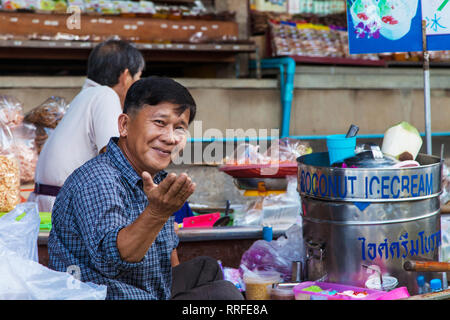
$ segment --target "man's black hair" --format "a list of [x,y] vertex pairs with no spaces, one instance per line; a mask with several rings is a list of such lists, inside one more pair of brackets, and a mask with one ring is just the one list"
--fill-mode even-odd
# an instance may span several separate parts
[[141,109],[145,105],[155,106],[161,103],[171,103],[179,106],[177,111],[181,114],[187,109],[190,109],[189,122],[190,124],[196,115],[196,105],[194,99],[186,88],[174,80],[169,78],[156,76],[150,76],[152,77],[143,78],[135,82],[129,89],[125,99],[123,113],[128,114],[133,114]]
[[120,75],[127,69],[129,70],[131,76],[134,77],[139,72],[143,70],[145,66],[145,61],[141,53],[131,44],[125,41],[119,40],[108,40],[97,45],[91,52],[88,59],[87,77],[101,85],[105,85],[111,87],[118,83]]

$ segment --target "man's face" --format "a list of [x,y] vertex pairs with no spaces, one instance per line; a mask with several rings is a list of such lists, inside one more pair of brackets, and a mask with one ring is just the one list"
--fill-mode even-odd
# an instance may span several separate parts
[[190,112],[188,108],[181,114],[177,111],[178,105],[165,102],[155,106],[146,105],[134,114],[130,115],[122,114],[119,118],[119,125],[120,139],[124,143],[119,143],[126,156],[136,171],[140,174],[144,171],[148,171],[152,175],[166,168],[171,163],[171,157],[173,152],[179,152],[185,147],[187,138],[189,117]]

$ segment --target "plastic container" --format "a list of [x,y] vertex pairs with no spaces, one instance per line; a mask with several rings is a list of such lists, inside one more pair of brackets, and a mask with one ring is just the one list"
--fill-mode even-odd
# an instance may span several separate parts
[[293,291],[293,287],[286,286],[280,286],[279,284],[275,284],[273,285],[269,285],[267,286],[267,290],[270,296],[270,300],[295,300],[295,296]]
[[347,138],[344,134],[340,134],[336,135],[331,135],[327,136],[326,140],[329,156],[330,161],[330,165],[335,164],[333,163],[341,162],[348,158],[355,156],[356,140],[356,136]]
[[262,234],[263,232],[263,239],[269,242],[273,240],[273,232],[272,227],[268,226],[264,226],[263,229]]
[[418,294],[423,294],[428,293],[430,289],[428,284],[425,282],[425,278],[423,275],[419,275],[417,278],[418,292]]
[[296,301],[297,300],[375,300],[385,294],[385,291],[375,290],[371,289],[333,283],[320,282],[306,281],[308,282],[303,282],[293,288]]
[[398,280],[394,277],[390,276],[382,276],[383,282],[383,286],[381,286],[379,276],[372,276],[367,280],[365,284],[367,288],[372,289],[387,291],[390,291],[396,288],[398,284]]
[[247,300],[270,300],[270,293],[267,289],[267,287],[280,282],[281,278],[280,274],[278,272],[264,271],[258,272],[245,272],[243,278],[246,287],[245,294]]
[[442,291],[442,283],[441,279],[432,279],[430,282],[430,286],[431,292],[437,292]]
[[51,230],[52,225],[51,224],[51,212],[39,212],[40,217],[41,219],[40,226],[40,230],[43,231],[47,231]]

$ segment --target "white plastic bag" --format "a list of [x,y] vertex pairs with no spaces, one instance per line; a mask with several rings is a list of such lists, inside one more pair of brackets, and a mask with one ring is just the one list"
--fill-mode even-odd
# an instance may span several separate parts
[[[40,219],[36,203],[27,202],[19,204],[12,210],[0,218],[0,254],[3,255],[12,253],[15,256],[19,256],[22,258],[32,260],[38,262],[38,256],[37,241],[40,225]],[[4,248],[8,249],[8,252],[4,252]],[[24,214],[22,218],[19,217]]]
[[[36,203],[26,202],[18,205],[10,212],[0,218],[0,300],[30,299],[35,300],[101,300],[106,298],[106,286],[82,282],[69,273],[54,271],[38,263],[37,242],[40,224],[40,219]],[[79,267],[73,266],[72,271],[79,275]]]
[[[104,300],[106,296],[106,286],[89,283],[83,283],[68,273],[55,271],[48,268],[42,265],[37,262],[7,253],[8,249],[0,246],[0,300],[99,300]],[[7,255],[4,258],[3,254]]]

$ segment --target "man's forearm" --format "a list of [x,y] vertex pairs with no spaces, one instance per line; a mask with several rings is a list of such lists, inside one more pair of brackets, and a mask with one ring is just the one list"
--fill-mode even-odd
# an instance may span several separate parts
[[133,223],[119,231],[117,238],[117,247],[121,257],[124,261],[131,262],[138,262],[142,260],[150,247],[155,240],[158,234],[164,225],[166,221],[153,215],[147,207]]

